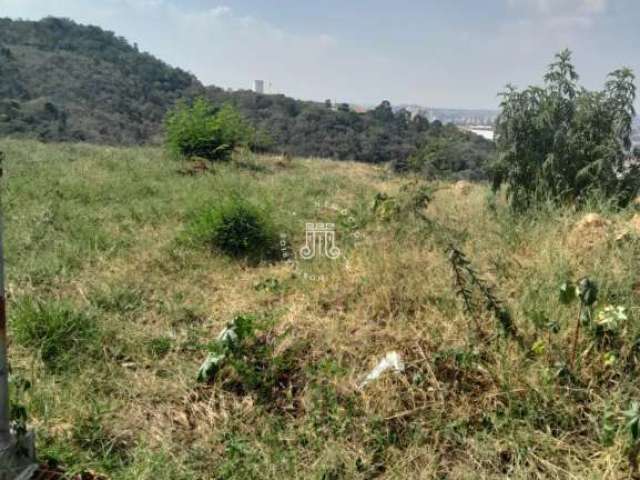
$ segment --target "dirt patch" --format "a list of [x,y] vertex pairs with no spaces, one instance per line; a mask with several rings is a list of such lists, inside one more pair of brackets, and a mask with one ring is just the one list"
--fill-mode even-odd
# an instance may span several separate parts
[[453,191],[457,194],[464,196],[468,195],[471,191],[473,187],[473,184],[469,182],[464,180],[460,180],[453,185]]
[[640,238],[640,214],[635,214],[629,221],[620,226],[617,232],[616,237],[616,242],[622,242]]
[[591,249],[607,241],[611,225],[611,222],[597,213],[588,213],[577,222],[571,230],[567,238],[567,243],[571,248],[584,249]]
[[207,160],[198,158],[199,159],[195,159],[191,162],[185,167],[177,170],[177,174],[178,173],[182,175],[194,176],[203,174],[209,171],[209,163]]
[[637,236],[640,236],[640,213],[638,213],[633,216],[628,223],[628,226],[631,232]]

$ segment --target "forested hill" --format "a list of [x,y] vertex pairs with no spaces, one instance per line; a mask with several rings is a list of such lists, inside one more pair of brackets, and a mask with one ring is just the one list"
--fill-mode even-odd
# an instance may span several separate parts
[[123,38],[94,26],[84,26],[67,19],[47,18],[37,22],[0,19],[0,136],[30,137],[48,141],[80,141],[115,144],[141,144],[160,140],[165,113],[179,100],[204,95],[217,105],[231,103],[255,128],[255,146],[263,151],[288,152],[294,155],[349,159],[371,162],[394,161],[400,168],[433,137],[454,139],[457,152],[466,145],[478,155],[463,163],[463,169],[474,170],[492,148],[492,144],[436,122],[430,123],[421,116],[413,117],[405,110],[394,112],[388,102],[382,102],[376,109],[363,113],[352,112],[348,106],[296,100],[282,95],[262,95],[249,91],[227,91],[213,86],[205,88],[192,74],[170,66],[130,44]]
[[24,135],[47,140],[68,140],[130,144],[146,142],[159,133],[162,120],[167,110],[179,98],[202,91],[202,86],[194,76],[179,69],[171,67],[150,55],[139,51],[124,39],[97,27],[80,25],[65,19],[47,18],[37,22],[0,19],[0,135]]

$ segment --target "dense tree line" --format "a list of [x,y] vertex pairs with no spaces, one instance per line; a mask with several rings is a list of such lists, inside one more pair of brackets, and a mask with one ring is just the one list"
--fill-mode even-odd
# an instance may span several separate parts
[[254,125],[256,130],[254,143],[258,149],[270,151],[282,151],[295,155],[357,160],[375,163],[390,161],[404,161],[420,147],[430,126],[429,122],[421,116],[412,117],[406,110],[394,111],[389,102],[384,101],[374,109],[361,113],[351,110],[348,105],[339,105],[335,108],[329,101],[324,103],[298,101],[282,95],[269,95],[259,94],[249,91],[229,92],[211,86],[207,92],[209,99],[216,105],[230,103]]

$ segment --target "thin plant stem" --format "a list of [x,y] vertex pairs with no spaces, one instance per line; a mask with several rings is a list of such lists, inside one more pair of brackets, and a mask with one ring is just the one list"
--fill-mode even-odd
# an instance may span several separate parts
[[577,347],[579,339],[580,330],[580,326],[583,308],[583,304],[581,302],[576,323],[576,327],[574,335],[573,344],[573,348],[571,360],[570,365],[572,369],[576,359],[577,351]]

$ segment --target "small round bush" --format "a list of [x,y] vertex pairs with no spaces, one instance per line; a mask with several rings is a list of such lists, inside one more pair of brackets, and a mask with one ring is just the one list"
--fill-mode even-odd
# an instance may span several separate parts
[[199,243],[203,243],[214,249],[234,257],[256,260],[276,258],[278,250],[278,238],[275,228],[268,211],[238,197],[233,197],[228,200],[212,207],[199,211],[194,217],[189,228],[189,236]]

